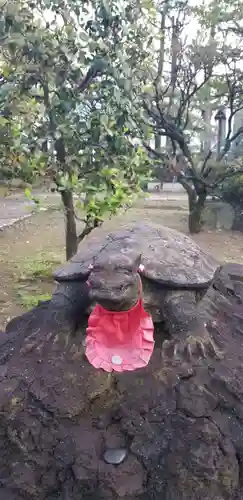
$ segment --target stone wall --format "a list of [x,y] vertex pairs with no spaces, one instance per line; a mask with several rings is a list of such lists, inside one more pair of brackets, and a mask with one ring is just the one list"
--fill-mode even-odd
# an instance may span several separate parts
[[[235,212],[233,208],[230,204],[220,200],[209,199],[207,200],[203,216],[204,224],[207,227],[213,230],[218,230],[222,229],[230,230],[234,228]],[[243,230],[243,223],[242,228]]]

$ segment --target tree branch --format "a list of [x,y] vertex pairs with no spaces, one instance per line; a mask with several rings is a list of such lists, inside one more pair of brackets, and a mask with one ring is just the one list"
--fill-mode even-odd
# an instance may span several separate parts
[[202,174],[204,178],[207,175],[208,171],[207,169],[206,171],[206,167],[208,162],[211,157],[213,152],[212,153],[212,149],[210,149],[207,154],[203,162],[201,170],[201,174]]
[[218,176],[215,180],[213,185],[211,186],[214,187],[218,184],[219,184],[227,179],[228,179],[235,176],[239,175],[243,173],[243,167],[241,168],[232,170],[219,175]]
[[103,73],[104,75],[105,69],[105,65],[103,64],[97,64],[102,62],[101,61],[98,61],[97,63],[91,66],[83,79],[78,85],[77,88],[78,91],[82,92],[87,89],[91,82],[98,76],[102,76]]
[[101,226],[103,223],[104,222],[97,219],[93,219],[91,224],[90,222],[88,222],[86,218],[86,224],[83,230],[77,237],[78,243],[79,243],[89,234],[96,228]]

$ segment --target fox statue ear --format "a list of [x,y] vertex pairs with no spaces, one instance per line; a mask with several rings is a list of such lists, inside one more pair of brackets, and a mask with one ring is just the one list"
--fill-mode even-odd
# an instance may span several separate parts
[[137,272],[139,269],[141,265],[142,254],[139,254],[138,257],[136,257],[135,261],[134,259],[133,268],[134,272]]

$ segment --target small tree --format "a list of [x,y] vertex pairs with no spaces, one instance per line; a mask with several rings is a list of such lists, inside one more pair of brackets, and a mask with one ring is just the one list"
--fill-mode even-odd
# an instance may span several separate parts
[[[77,250],[78,242],[103,221],[105,213],[114,214],[118,208],[129,202],[129,198],[136,192],[148,171],[148,159],[141,148],[134,148],[132,138],[136,133],[132,101],[126,96],[130,91],[126,87],[126,94],[122,93],[116,82],[118,78],[125,80],[131,70],[123,60],[129,60],[130,40],[127,34],[127,6],[114,1],[110,5],[99,1],[86,1],[81,4],[71,1],[58,4],[54,1],[22,1],[6,3],[4,9],[3,52],[4,58],[5,80],[1,87],[2,111],[7,105],[10,116],[8,123],[16,121],[16,110],[13,102],[24,100],[38,104],[39,113],[28,126],[28,150],[23,149],[24,160],[31,162],[34,155],[34,168],[54,181],[62,198],[66,219],[66,254],[69,259]],[[84,229],[78,236],[76,225],[76,210],[73,195],[74,191],[81,196],[78,206],[83,210]],[[125,40],[124,49],[128,52],[120,59],[119,50]]]

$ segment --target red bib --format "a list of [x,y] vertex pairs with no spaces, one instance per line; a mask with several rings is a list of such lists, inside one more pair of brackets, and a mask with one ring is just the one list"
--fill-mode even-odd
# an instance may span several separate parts
[[89,317],[88,324],[86,342],[86,355],[90,363],[96,368],[101,368],[107,372],[118,371],[116,372],[131,371],[146,366],[150,360],[154,347],[154,340],[153,336],[154,328],[152,317],[144,310],[140,283],[139,299],[136,305],[129,310],[116,312],[107,310],[98,304],[95,307]]

